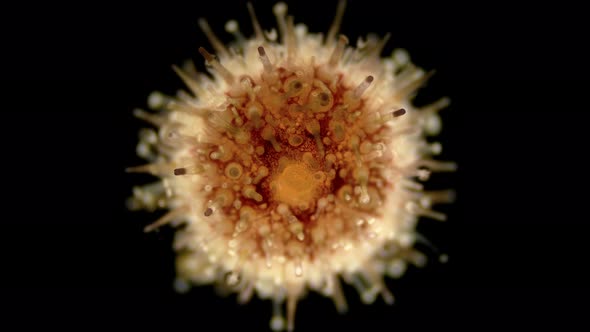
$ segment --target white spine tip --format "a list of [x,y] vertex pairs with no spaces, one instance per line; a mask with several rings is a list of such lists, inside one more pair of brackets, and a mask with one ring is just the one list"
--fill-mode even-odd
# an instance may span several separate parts
[[240,282],[240,278],[239,274],[234,272],[231,272],[227,275],[226,280],[226,284],[231,287],[235,286]]
[[395,49],[393,53],[393,58],[396,63],[400,66],[407,65],[405,64],[409,63],[410,59],[408,52],[404,49]]
[[277,2],[273,7],[273,13],[277,16],[282,16],[286,15],[288,6],[283,2]]
[[234,33],[238,31],[239,30],[239,26],[236,20],[231,20],[225,23],[225,30],[230,33]]
[[279,316],[273,316],[270,321],[270,326],[271,330],[276,331],[280,331],[285,329],[285,320],[283,317]]
[[157,91],[155,91],[149,94],[147,102],[149,108],[155,110],[160,109],[164,106],[165,102],[165,98],[163,94]]
[[295,267],[294,274],[295,272],[295,276],[300,277],[303,275],[303,270],[301,264],[297,264]]

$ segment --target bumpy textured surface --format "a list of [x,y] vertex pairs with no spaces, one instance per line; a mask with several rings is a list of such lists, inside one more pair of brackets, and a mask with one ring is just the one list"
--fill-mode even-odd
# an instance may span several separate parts
[[[414,248],[416,220],[422,215],[443,220],[445,215],[431,210],[431,204],[452,200],[450,192],[424,192],[418,180],[426,180],[430,171],[454,170],[454,164],[434,161],[429,156],[440,152],[440,143],[426,143],[425,135],[438,133],[441,125],[437,112],[449,102],[445,99],[419,110],[412,106],[411,97],[428,76],[412,64],[404,51],[396,50],[390,58],[379,58],[386,39],[360,39],[356,47],[349,47],[347,37],[336,36],[344,8],[341,0],[333,25],[327,35],[309,33],[305,25],[294,25],[292,17],[286,17],[286,6],[280,2],[274,8],[279,31],[262,32],[250,5],[255,34],[252,39],[244,39],[232,20],[225,27],[237,36],[237,41],[228,48],[220,42],[204,20],[198,21],[218,56],[211,54],[203,48],[198,49],[211,69],[211,76],[198,73],[190,65],[176,70],[191,92],[180,92],[175,98],[153,93],[148,102],[157,114],[136,110],[136,115],[159,128],[143,130],[137,153],[152,162],[129,170],[151,173],[162,178],[161,182],[135,189],[130,208],[169,208],[169,212],[145,230],[150,230],[167,223],[180,225],[176,236],[178,290],[186,290],[190,284],[220,283],[239,294],[239,301],[248,301],[254,293],[274,301],[274,310],[271,328],[293,330],[296,303],[309,288],[332,298],[340,312],[347,308],[340,286],[340,279],[355,286],[365,302],[370,303],[380,294],[389,304],[394,299],[383,283],[383,276],[400,277],[408,262],[421,266],[426,258]],[[287,320],[283,317],[282,304],[287,301]]]

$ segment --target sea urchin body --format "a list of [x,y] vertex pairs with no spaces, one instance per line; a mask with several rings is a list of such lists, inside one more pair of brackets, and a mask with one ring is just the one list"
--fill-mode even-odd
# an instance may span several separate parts
[[[181,92],[174,98],[154,92],[147,101],[158,114],[136,110],[136,115],[158,127],[158,131],[147,129],[142,132],[138,153],[152,163],[129,170],[151,173],[162,178],[161,182],[134,189],[130,207],[152,210],[162,207],[171,210],[145,230],[150,230],[167,223],[181,224],[176,237],[178,288],[185,289],[192,284],[219,283],[237,293],[240,301],[248,301],[254,293],[274,302],[271,324],[272,329],[293,329],[296,302],[310,289],[331,297],[340,311],[346,310],[346,303],[340,287],[340,279],[357,287],[364,302],[370,303],[379,295],[390,304],[394,298],[384,285],[383,276],[399,277],[403,273],[407,262],[421,265],[425,258],[413,248],[417,220],[421,215],[444,220],[444,215],[431,209],[432,204],[450,201],[450,192],[424,192],[418,180],[426,180],[430,171],[453,171],[454,164],[435,161],[429,157],[440,151],[440,143],[426,143],[425,136],[435,134],[441,129],[437,112],[449,102],[445,99],[418,110],[411,103],[411,97],[429,76],[410,62],[406,53],[398,49],[390,58],[381,59],[380,54],[387,38],[359,40],[357,47],[349,47],[347,37],[336,36],[344,8],[341,0],[334,22],[326,36],[309,33],[305,25],[295,25],[291,16],[286,16],[286,4],[280,3],[274,7],[279,31],[263,32],[249,4],[255,35],[252,39],[244,39],[233,21],[228,22],[227,29],[239,38],[228,48],[220,42],[204,20],[199,21],[217,56],[202,48],[198,49],[211,70],[211,76],[198,73],[190,66],[175,69],[191,91]],[[286,305],[286,321],[281,311],[284,301]]]

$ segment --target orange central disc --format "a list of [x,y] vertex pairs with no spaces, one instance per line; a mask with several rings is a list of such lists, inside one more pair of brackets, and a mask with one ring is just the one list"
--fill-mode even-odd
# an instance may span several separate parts
[[309,168],[303,162],[293,162],[285,167],[284,169],[271,184],[271,188],[273,189],[273,198],[277,201],[287,204],[292,207],[298,207],[309,206],[310,204],[315,198],[318,186],[321,182],[317,179]]

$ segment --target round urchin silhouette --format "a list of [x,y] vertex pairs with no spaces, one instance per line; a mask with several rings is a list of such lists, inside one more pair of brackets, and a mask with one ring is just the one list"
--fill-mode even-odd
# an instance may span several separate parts
[[[155,112],[136,110],[135,115],[157,127],[141,131],[137,153],[151,163],[128,169],[133,172],[147,172],[159,177],[161,181],[134,189],[129,205],[133,210],[166,208],[170,211],[147,227],[146,232],[168,223],[179,226],[174,243],[177,253],[177,290],[182,291],[193,285],[217,283],[237,294],[239,302],[247,302],[254,294],[273,301],[272,330],[293,329],[297,301],[310,289],[332,298],[339,312],[347,310],[340,284],[342,280],[357,288],[364,303],[372,303],[379,294],[388,303],[393,303],[393,296],[384,284],[383,276],[400,277],[409,263],[422,266],[426,257],[414,248],[417,221],[420,215],[444,221],[445,215],[432,209],[433,204],[450,202],[453,198],[452,191],[424,191],[421,181],[426,181],[431,171],[454,171],[455,163],[432,160],[432,156],[441,152],[441,144],[426,142],[426,135],[435,135],[442,129],[438,111],[448,105],[447,97],[420,109],[411,104],[414,94],[430,75],[412,64],[406,51],[396,50],[389,58],[381,58],[381,52],[388,38],[367,37],[351,47],[347,38],[338,32],[346,1],[339,1],[333,23],[326,35],[310,33],[304,24],[295,24],[284,3],[277,3],[273,9],[279,30],[263,31],[251,5],[247,4],[255,34],[251,39],[244,38],[234,20],[226,23],[226,29],[237,37],[228,47],[220,41],[203,18],[198,22],[213,48],[213,53],[202,47],[198,49],[209,68],[209,73],[198,73],[191,64],[174,69],[189,89],[173,97],[154,92],[148,97],[148,104]],[[286,301],[286,317],[282,307]]]

